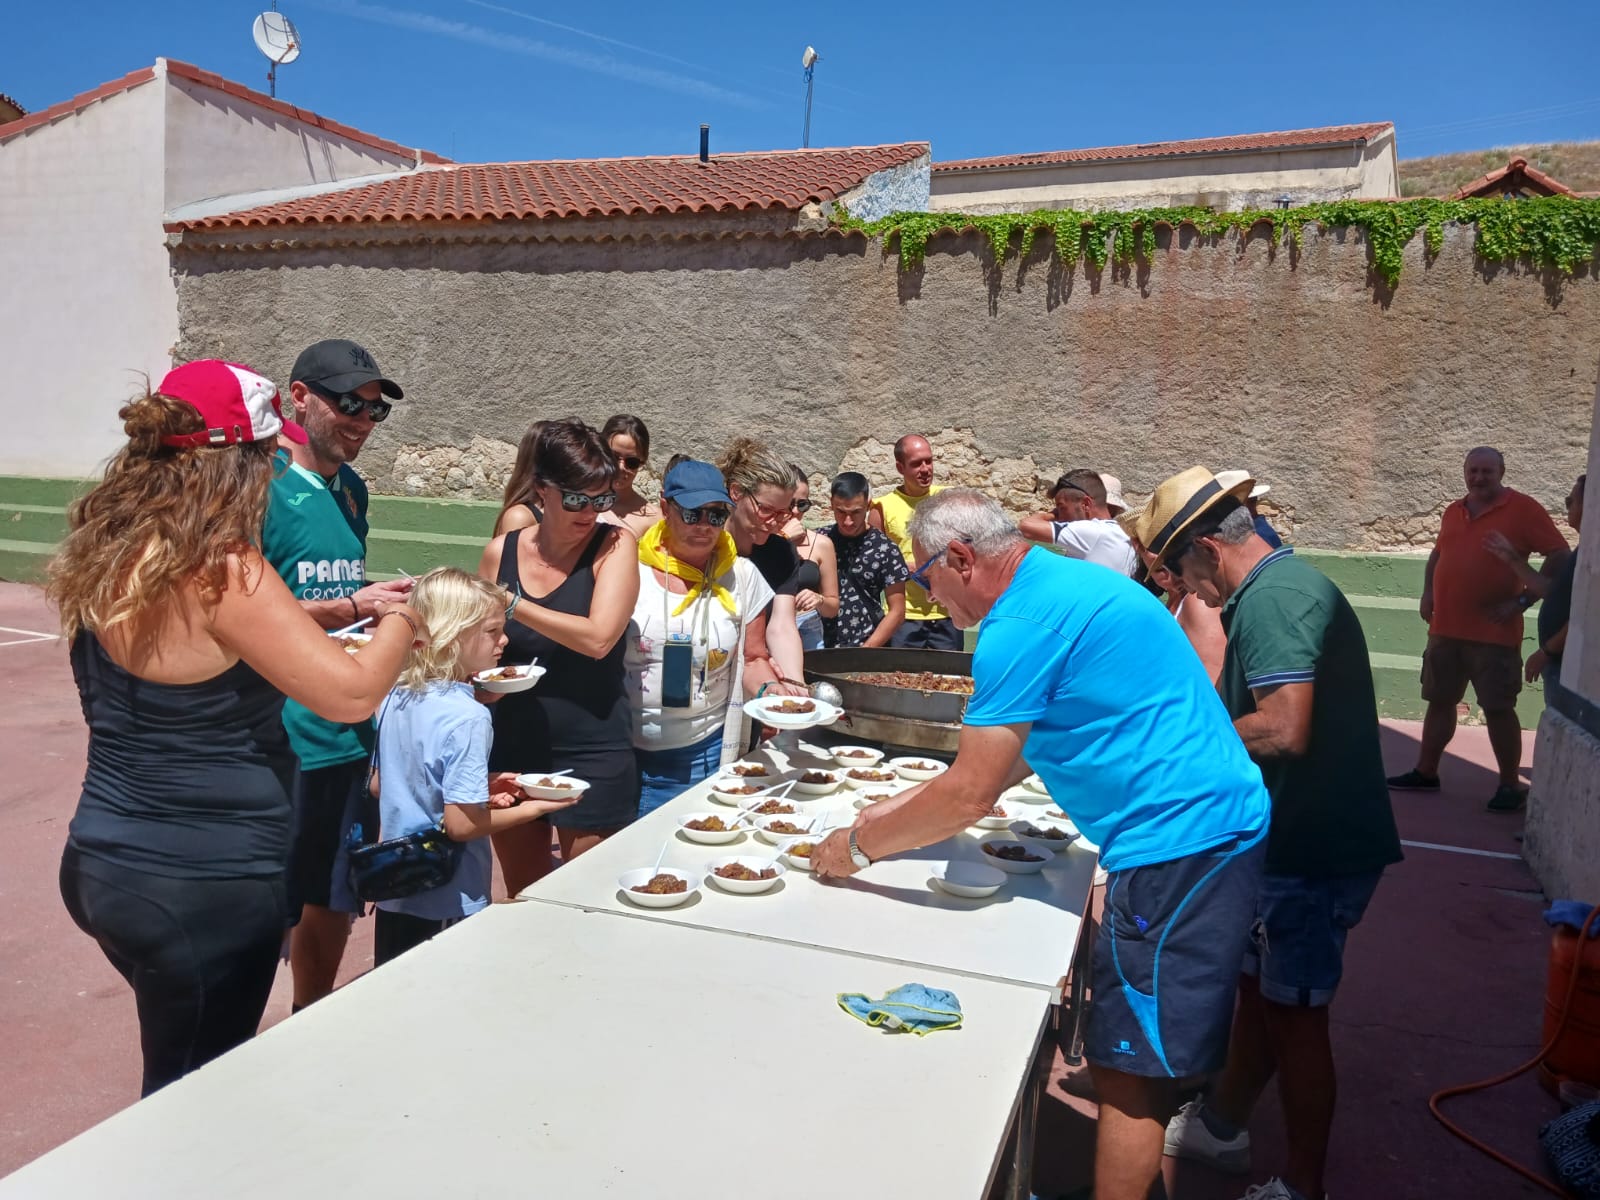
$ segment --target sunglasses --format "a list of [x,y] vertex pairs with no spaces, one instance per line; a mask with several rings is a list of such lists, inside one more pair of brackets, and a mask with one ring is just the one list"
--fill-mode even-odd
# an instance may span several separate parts
[[726,524],[731,514],[730,509],[724,505],[708,505],[691,509],[673,503],[685,525],[693,526],[704,522],[715,528],[721,528]]
[[798,514],[803,514],[809,511],[812,506],[812,501],[809,499],[797,499],[792,502],[791,507],[792,511]]
[[325,389],[314,383],[307,383],[310,389],[327,402],[335,406],[340,413],[346,416],[355,416],[365,411],[370,420],[375,423],[385,421],[392,409],[392,404],[386,399],[366,400],[353,392],[338,393]]
[[[927,591],[928,585],[928,572],[948,553],[948,547],[938,551],[908,576],[908,582],[913,583]],[[961,538],[960,541],[967,544],[971,544],[972,538]]]
[[561,502],[563,510],[576,513],[592,507],[596,513],[604,512],[613,508],[617,500],[616,494],[610,491],[593,495],[581,492],[557,488],[561,493]]
[[629,455],[627,456],[616,456],[615,460],[619,466],[630,471],[636,471],[644,464],[645,459],[635,456]]

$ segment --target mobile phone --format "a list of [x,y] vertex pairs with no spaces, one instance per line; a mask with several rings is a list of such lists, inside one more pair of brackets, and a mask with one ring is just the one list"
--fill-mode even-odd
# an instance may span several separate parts
[[691,702],[691,686],[693,647],[687,634],[670,635],[663,647],[661,698],[662,707],[689,707]]

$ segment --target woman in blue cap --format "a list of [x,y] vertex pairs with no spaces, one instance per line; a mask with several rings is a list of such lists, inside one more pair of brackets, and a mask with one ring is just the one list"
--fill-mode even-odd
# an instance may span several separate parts
[[633,740],[642,782],[640,814],[654,810],[737,756],[741,703],[775,681],[765,643],[766,612],[774,594],[755,566],[740,555],[725,527],[734,507],[720,471],[708,462],[682,459],[668,469],[661,491],[663,517],[639,541],[639,597],[634,609],[635,634],[628,651],[628,682],[634,717]]

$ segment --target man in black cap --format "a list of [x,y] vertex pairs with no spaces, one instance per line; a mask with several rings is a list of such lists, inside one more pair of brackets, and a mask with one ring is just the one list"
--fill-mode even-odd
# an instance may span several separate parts
[[[281,450],[284,470],[272,483],[263,534],[263,553],[317,623],[331,630],[374,616],[383,605],[406,598],[410,581],[367,584],[365,568],[368,494],[364,483],[351,466],[377,422],[384,420],[403,389],[383,375],[369,352],[351,340],[333,339],[316,343],[300,353],[292,370],[290,396],[307,441]],[[348,725],[325,721],[291,700],[284,708],[284,723],[300,763],[294,790],[295,830],[289,858],[289,905],[300,917],[290,940],[295,1010],[331,993],[354,914],[361,908],[346,880],[341,846],[353,823],[360,822],[369,835],[376,836],[376,812],[361,812],[373,729],[371,721]]]

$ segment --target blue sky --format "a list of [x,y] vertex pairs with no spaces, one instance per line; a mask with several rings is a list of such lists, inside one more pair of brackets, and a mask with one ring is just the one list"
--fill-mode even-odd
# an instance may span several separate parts
[[[1600,79],[1581,64],[1600,33],[1600,5],[1591,0],[1549,0],[1538,5],[1351,0],[1342,5],[1144,3],[1087,8],[1025,0],[1008,5],[925,0],[919,5],[642,3],[552,4],[530,0],[279,0],[305,42],[301,60],[279,71],[279,97],[358,127],[465,161],[695,152],[700,122],[709,122],[716,151],[799,146],[805,94],[799,55],[809,42],[819,49],[811,144],[840,146],[929,139],[939,159],[1383,120],[1397,122],[1401,157],[1522,142],[1600,138]],[[265,90],[265,64],[249,38],[256,0],[90,0],[29,4],[7,6],[0,38],[0,91],[37,110],[168,55]],[[1578,50],[1562,64],[1539,60],[1541,48]]]

